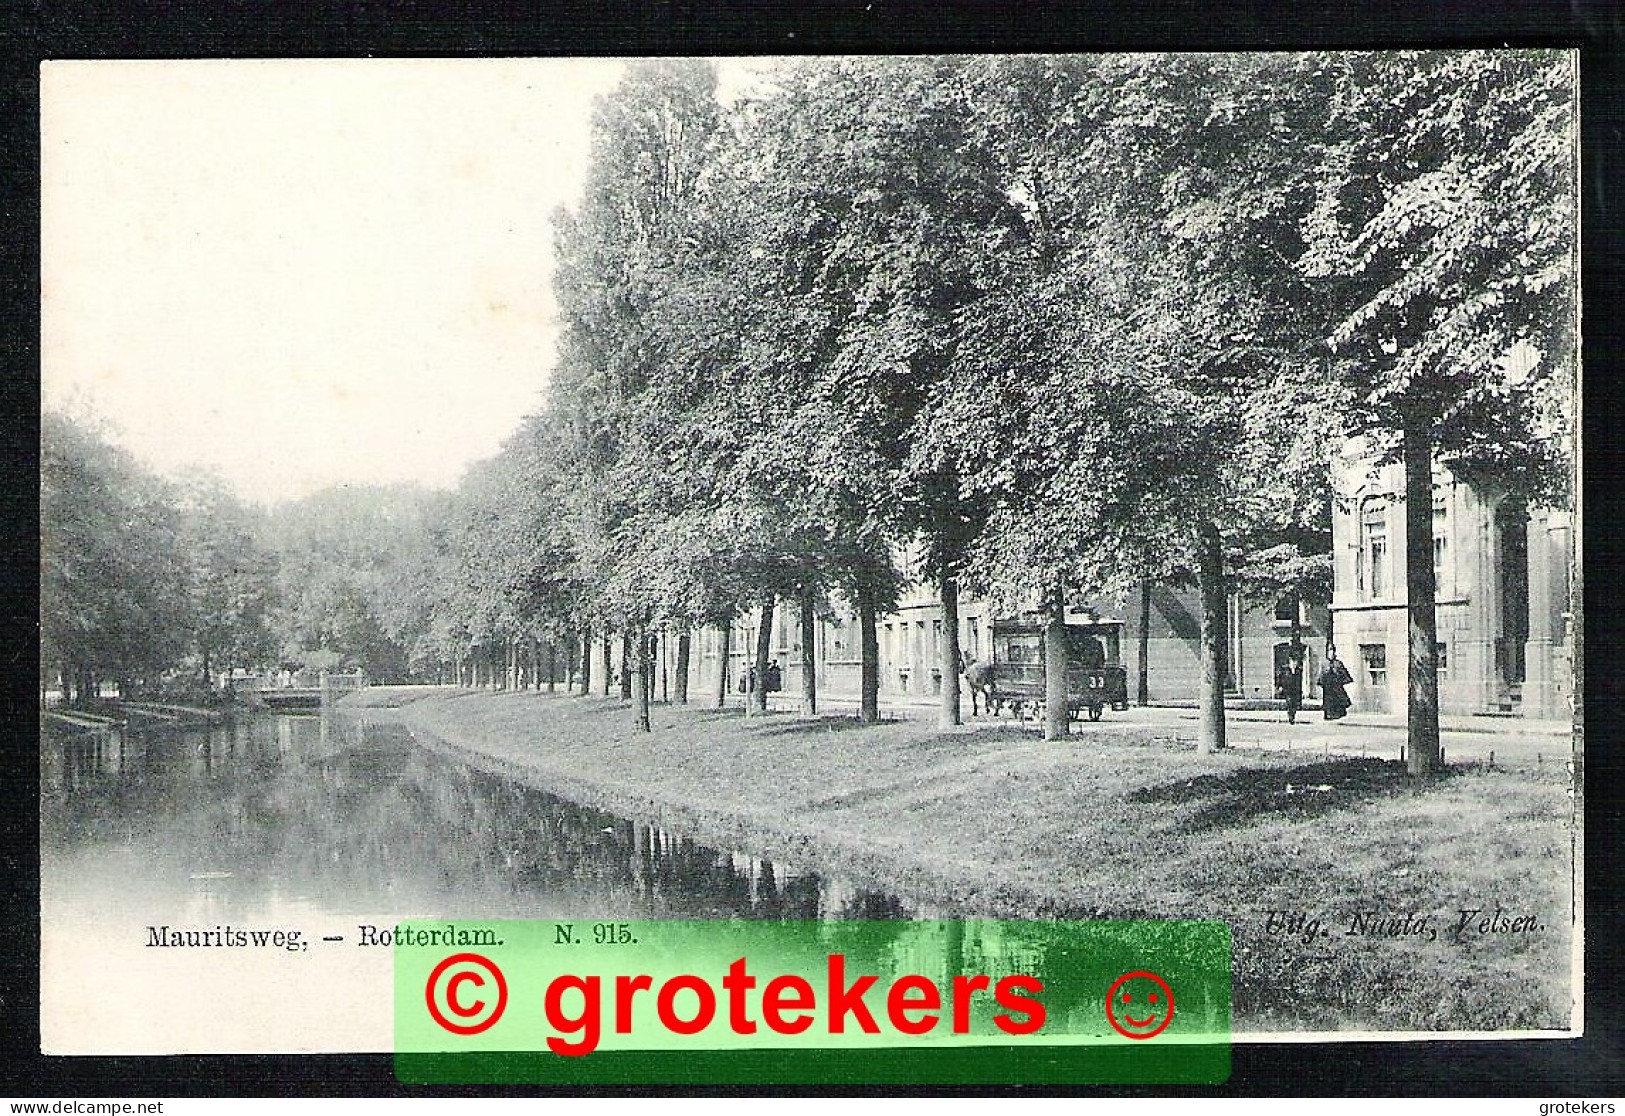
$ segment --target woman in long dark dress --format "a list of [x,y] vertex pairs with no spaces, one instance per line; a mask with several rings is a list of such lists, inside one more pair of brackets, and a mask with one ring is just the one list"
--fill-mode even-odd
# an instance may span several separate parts
[[1322,691],[1323,716],[1327,720],[1341,719],[1352,705],[1346,689],[1354,681],[1346,666],[1338,657],[1334,647],[1327,647],[1327,660],[1318,678]]

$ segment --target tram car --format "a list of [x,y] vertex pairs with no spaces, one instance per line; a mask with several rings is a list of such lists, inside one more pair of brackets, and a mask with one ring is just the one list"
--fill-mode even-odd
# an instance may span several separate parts
[[[1068,652],[1067,687],[1068,715],[1079,720],[1086,713],[1090,721],[1098,721],[1107,707],[1120,712],[1128,709],[1127,672],[1121,664],[1122,621],[1102,621],[1088,624],[1065,624],[1064,631]],[[1045,676],[1044,625],[1034,621],[1002,620],[991,625],[992,677],[988,696],[994,709],[1008,708],[1018,717],[1041,716],[1046,697]]]

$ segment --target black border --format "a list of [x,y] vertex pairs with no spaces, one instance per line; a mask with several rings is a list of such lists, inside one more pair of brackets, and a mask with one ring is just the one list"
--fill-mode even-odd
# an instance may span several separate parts
[[[391,1056],[119,1057],[45,1058],[38,1053],[38,674],[39,61],[68,58],[597,56],[631,54],[891,53],[1438,46],[1562,46],[1581,50],[1585,441],[1584,528],[1588,665],[1586,1034],[1578,1040],[1236,1045],[1231,1082],[1217,1089],[1079,1088],[1077,1094],[1260,1096],[1396,1095],[1529,1096],[1555,1100],[1625,1094],[1619,844],[1625,766],[1616,729],[1625,683],[1603,657],[1621,644],[1621,612],[1608,589],[1625,572],[1624,427],[1620,413],[1622,205],[1619,168],[1625,152],[1621,75],[1625,67],[1625,15],[1603,0],[1502,0],[1450,7],[1403,0],[1296,5],[1275,0],[1191,0],[994,3],[849,0],[722,2],[718,0],[613,0],[484,4],[460,0],[353,0],[349,3],[268,0],[13,2],[0,17],[6,62],[0,90],[0,214],[0,330],[8,373],[0,383],[0,515],[7,526],[0,554],[0,615],[7,653],[0,695],[0,916],[0,1094],[43,1099],[78,1097],[547,1095],[547,1088],[411,1088],[395,1081]],[[888,1089],[763,1086],[762,1093],[1047,1095],[1056,1090],[1018,1087]],[[738,1089],[700,1086],[668,1089],[596,1087],[595,1095],[728,1094]]]

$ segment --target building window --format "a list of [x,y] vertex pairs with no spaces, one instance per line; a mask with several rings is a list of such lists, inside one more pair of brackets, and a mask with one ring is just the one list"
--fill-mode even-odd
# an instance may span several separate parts
[[1274,611],[1274,619],[1281,623],[1290,623],[1298,617],[1299,609],[1298,597],[1294,595],[1289,595],[1281,598],[1277,601]]
[[1437,674],[1439,679],[1444,679],[1448,677],[1449,669],[1449,645],[1445,642],[1439,642],[1435,643]]
[[1443,492],[1436,491],[1433,496],[1432,523],[1433,567],[1437,595],[1452,595],[1452,579],[1450,575],[1448,524],[1446,498]]
[[1375,499],[1366,501],[1361,510],[1360,527],[1360,547],[1357,565],[1357,586],[1367,599],[1381,599],[1388,593],[1388,560],[1387,505],[1385,501]]
[[1360,647],[1361,658],[1367,675],[1367,684],[1373,688],[1384,688],[1387,683],[1387,661],[1385,644],[1365,644]]
[[856,622],[847,620],[835,620],[826,630],[826,636],[823,647],[825,661],[837,662],[856,657],[857,651]]

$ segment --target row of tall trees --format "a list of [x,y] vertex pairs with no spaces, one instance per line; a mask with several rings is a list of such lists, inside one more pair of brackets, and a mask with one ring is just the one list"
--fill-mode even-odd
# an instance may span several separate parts
[[[1408,463],[1412,761],[1421,771],[1437,763],[1429,470],[1434,457],[1549,495],[1564,471],[1563,424],[1573,357],[1573,70],[1568,56],[1542,52],[800,60],[772,67],[751,96],[721,105],[710,64],[639,62],[595,115],[593,163],[584,202],[557,217],[556,281],[564,329],[549,405],[476,483],[478,514],[452,543],[481,592],[447,608],[494,628],[546,630],[549,639],[615,632],[638,660],[654,624],[686,631],[759,609],[763,672],[772,610],[787,603],[808,617],[838,604],[861,620],[863,718],[878,716],[877,614],[896,600],[901,551],[918,556],[944,607],[943,720],[958,722],[956,600],[963,589],[1048,615],[1052,686],[1065,686],[1061,615],[1071,594],[1127,597],[1150,579],[1182,581],[1201,589],[1204,663],[1200,748],[1223,746],[1222,630],[1230,591],[1324,597],[1329,587],[1329,461],[1349,436],[1365,435],[1375,455]],[[646,670],[630,670],[639,725],[648,727]],[[1067,731],[1059,688],[1049,702],[1051,735]]]

